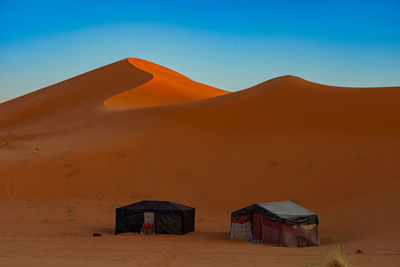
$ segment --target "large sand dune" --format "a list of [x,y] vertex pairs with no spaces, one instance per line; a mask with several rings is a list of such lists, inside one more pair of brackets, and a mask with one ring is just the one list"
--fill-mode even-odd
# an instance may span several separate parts
[[142,85],[113,96],[106,100],[104,103],[107,107],[118,109],[124,109],[171,104],[193,101],[212,97],[225,94],[228,92],[202,84],[195,82],[184,76],[174,71],[147,61],[129,58],[128,61],[133,65],[149,73],[154,77],[148,82]]
[[[126,59],[26,95],[0,105],[0,197],[5,201],[35,200],[46,203],[76,199],[97,207],[107,201],[108,221],[103,224],[112,227],[112,207],[141,199],[166,199],[196,206],[201,214],[213,214],[215,223],[204,215],[205,222],[199,222],[200,230],[222,234],[228,230],[229,212],[252,203],[292,199],[320,214],[322,244],[330,243],[328,236],[342,234],[351,242],[370,239],[377,240],[398,252],[400,214],[396,212],[400,199],[400,87],[384,88],[348,88],[328,86],[314,83],[292,76],[279,77],[238,92],[230,93],[195,82],[180,74],[155,64],[137,59]],[[381,262],[392,262],[392,257]]]

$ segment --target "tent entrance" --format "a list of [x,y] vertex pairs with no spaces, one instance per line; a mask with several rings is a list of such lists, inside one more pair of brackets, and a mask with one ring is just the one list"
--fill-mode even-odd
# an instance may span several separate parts
[[141,233],[146,235],[150,235],[154,234],[154,212],[145,212],[143,213],[144,217],[144,220],[142,228]]

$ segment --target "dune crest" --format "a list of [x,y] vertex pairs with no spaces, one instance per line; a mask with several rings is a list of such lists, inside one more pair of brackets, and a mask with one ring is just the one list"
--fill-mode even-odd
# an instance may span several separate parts
[[104,101],[104,106],[114,109],[128,109],[149,106],[153,106],[169,104],[173,104],[198,100],[217,96],[227,94],[228,92],[203,84],[193,81],[187,77],[174,71],[154,63],[145,60],[134,58],[128,58],[127,60],[134,66],[154,76],[151,80],[144,84],[113,96]]

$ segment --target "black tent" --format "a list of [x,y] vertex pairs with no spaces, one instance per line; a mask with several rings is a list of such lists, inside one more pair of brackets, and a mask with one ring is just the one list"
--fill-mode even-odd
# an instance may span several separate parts
[[167,201],[150,201],[146,200],[122,207],[116,209],[116,221],[115,234],[127,232],[143,232],[143,226],[147,223],[154,225],[153,232],[156,234],[185,234],[194,231],[195,215],[195,210],[194,208]]

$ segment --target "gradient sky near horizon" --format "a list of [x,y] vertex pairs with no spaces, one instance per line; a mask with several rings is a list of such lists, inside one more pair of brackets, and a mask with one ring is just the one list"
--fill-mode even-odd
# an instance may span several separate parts
[[143,58],[173,69],[197,81],[223,89],[233,91],[239,90],[278,76],[289,74],[320,83],[341,86],[400,86],[400,0],[352,1],[277,1],[233,0],[229,1],[187,0],[178,1],[148,0],[81,1],[63,0],[0,0],[0,102],[22,95],[127,57]]

